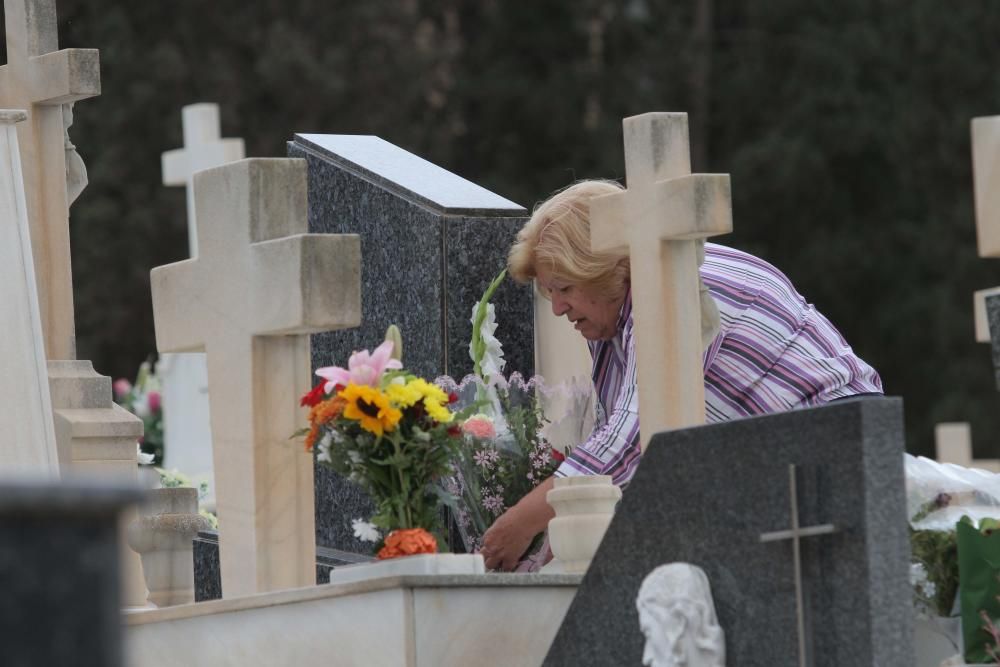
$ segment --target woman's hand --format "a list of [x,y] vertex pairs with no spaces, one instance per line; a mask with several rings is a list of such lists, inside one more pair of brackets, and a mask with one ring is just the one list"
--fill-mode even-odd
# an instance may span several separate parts
[[483,538],[483,544],[480,551],[484,556],[486,568],[492,570],[510,571],[514,569],[529,546],[534,535],[527,534],[523,529],[524,522],[517,519],[516,507],[509,510],[495,521],[485,534]]
[[554,512],[545,499],[547,493],[554,485],[551,477],[540,484],[494,522],[483,538],[483,545],[480,551],[484,557],[486,568],[494,570],[510,571],[515,568],[529,546],[534,536],[545,530]]

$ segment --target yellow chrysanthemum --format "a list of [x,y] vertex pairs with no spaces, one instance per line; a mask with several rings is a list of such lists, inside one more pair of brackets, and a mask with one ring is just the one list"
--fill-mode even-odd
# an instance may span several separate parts
[[352,383],[337,394],[347,402],[342,413],[345,418],[359,421],[363,429],[378,436],[382,435],[384,431],[393,431],[401,418],[402,413],[391,405],[388,397],[379,390],[373,387],[365,385],[357,385]]
[[405,409],[419,402],[424,397],[419,389],[413,386],[413,381],[405,384],[390,384],[386,387],[385,392],[389,399],[396,407]]
[[448,403],[448,396],[441,388],[420,378],[417,378],[410,381],[406,386],[419,392],[421,397],[425,399],[426,405],[426,398],[441,405]]
[[450,423],[453,417],[452,413],[440,403],[429,398],[424,398],[424,406],[428,415],[440,423]]

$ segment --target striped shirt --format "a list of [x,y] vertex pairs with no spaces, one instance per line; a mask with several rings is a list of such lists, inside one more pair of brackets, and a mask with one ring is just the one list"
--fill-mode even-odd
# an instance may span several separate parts
[[[721,328],[704,354],[706,420],[710,423],[822,404],[834,399],[868,393],[883,393],[878,373],[856,355],[836,328],[797,292],[786,276],[770,264],[744,252],[706,242],[706,258],[699,273],[718,307]],[[610,474],[617,485],[625,486],[633,476],[641,456],[631,295],[629,290],[620,312],[614,339],[588,342],[593,360],[592,378],[597,397],[595,427],[588,439],[573,450],[555,473],[558,477],[587,474]]]

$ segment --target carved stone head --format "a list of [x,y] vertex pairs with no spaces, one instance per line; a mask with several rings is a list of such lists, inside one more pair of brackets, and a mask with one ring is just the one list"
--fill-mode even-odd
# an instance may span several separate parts
[[725,650],[724,633],[718,623],[707,577],[701,568],[687,563],[670,563],[656,568],[642,581],[636,601],[641,629],[646,639],[642,664],[653,667],[725,667]]

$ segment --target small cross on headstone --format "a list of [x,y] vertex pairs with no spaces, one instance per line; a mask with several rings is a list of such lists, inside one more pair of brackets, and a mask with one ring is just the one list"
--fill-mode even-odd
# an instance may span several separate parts
[[707,237],[732,231],[729,175],[690,174],[687,115],[682,113],[651,113],[623,119],[628,191],[595,198],[591,201],[591,239],[594,250],[628,247],[630,256],[632,295],[643,450],[653,433],[700,424],[705,422],[697,243]]
[[62,105],[100,94],[98,51],[93,49],[67,49],[58,51],[55,0],[4,0],[7,55],[8,63],[0,68],[0,108],[25,109],[29,119],[17,125],[24,179],[25,197],[30,228],[47,358],[63,360],[76,359],[67,199],[65,134]]
[[199,172],[194,179],[199,241],[199,257],[152,269],[151,280],[157,345],[161,352],[205,351],[207,355],[214,467],[220,528],[220,556],[223,596],[228,597],[315,584],[315,549],[313,459],[298,441],[288,439],[305,419],[297,398],[312,384],[309,337],[304,334],[356,326],[360,323],[360,241],[355,235],[306,234],[306,161],[291,159],[248,159]]
[[186,192],[189,250],[190,257],[197,257],[197,224],[195,216],[193,185],[193,175],[199,171],[243,159],[245,151],[243,138],[221,139],[219,112],[218,104],[200,103],[182,107],[182,127],[184,148],[164,152],[161,157],[163,184],[169,186],[186,186]]
[[801,549],[800,538],[830,534],[836,531],[835,527],[831,524],[804,527],[800,527],[797,493],[796,467],[793,463],[788,466],[789,472],[789,483],[791,528],[785,530],[763,533],[760,537],[760,542],[771,542],[791,539],[793,546],[793,562],[795,587],[799,667],[806,667],[809,663],[807,659],[805,621],[805,611],[803,595]]

